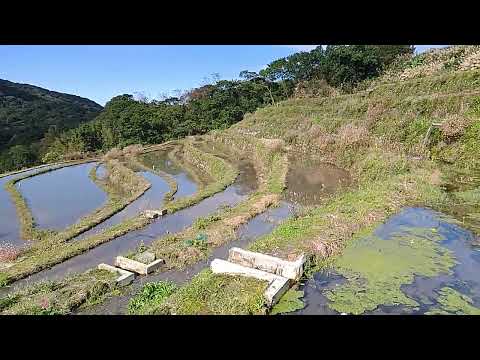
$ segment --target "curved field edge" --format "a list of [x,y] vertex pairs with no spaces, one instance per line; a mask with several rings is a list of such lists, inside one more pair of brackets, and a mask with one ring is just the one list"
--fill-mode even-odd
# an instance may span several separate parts
[[117,190],[108,183],[102,183],[97,180],[96,177],[89,173],[90,178],[101,188],[106,192],[108,199],[106,204],[80,219],[74,224],[61,231],[57,232],[45,229],[36,229],[33,216],[25,200],[15,185],[20,181],[39,175],[65,167],[77,165],[93,161],[84,161],[76,163],[63,165],[38,172],[14,179],[5,184],[5,188],[9,192],[17,210],[17,215],[20,222],[21,234],[24,239],[35,240],[42,240],[56,242],[64,242],[88,230],[112,216],[116,213],[120,211],[143,194],[151,186],[148,182],[131,171],[119,163],[107,162],[106,166],[109,173],[115,172],[121,181],[116,180],[125,190],[123,194],[119,194]]
[[[35,224],[33,216],[25,200],[16,186],[17,183],[27,179],[63,168],[87,163],[95,161],[93,160],[88,160],[84,161],[78,161],[69,163],[65,163],[42,170],[22,176],[18,177],[7,182],[4,185],[5,190],[10,194],[11,199],[15,206],[20,225],[20,232],[23,239],[30,240],[38,240],[52,233],[47,230],[40,230],[35,228]],[[36,168],[32,168],[31,170]]]
[[[54,238],[34,243],[31,248],[10,267],[4,271],[0,272],[0,285],[4,286],[13,282],[62,262],[131,231],[139,229],[144,227],[152,221],[141,214],[109,228],[100,233],[75,242],[55,241]],[[170,213],[177,211],[195,204],[204,199],[224,189],[236,179],[238,172],[236,168],[219,158],[199,151],[190,147],[193,153],[189,155],[191,159],[196,159],[196,164],[203,164],[203,169],[209,173],[215,181],[203,187],[196,193],[190,197],[177,200],[171,202],[164,207]],[[192,170],[196,165],[191,163]]]
[[166,181],[170,189],[168,192],[166,192],[163,198],[165,203],[167,203],[171,201],[178,190],[178,185],[174,178],[169,174],[160,170],[156,169],[158,170],[151,169],[143,163],[137,159],[133,158],[129,160],[136,166],[146,171],[152,172],[153,173],[159,176]]
[[[287,100],[276,107],[269,107],[258,110],[227,131],[258,138],[283,138],[290,152],[331,162],[350,171],[355,181],[354,187],[329,199],[325,204],[310,211],[304,216],[287,220],[270,234],[257,239],[248,249],[287,258],[305,252],[309,257],[306,276],[311,276],[314,272],[331,265],[347,245],[373,232],[375,228],[403,207],[417,205],[448,211],[452,195],[443,191],[442,185],[451,180],[449,173],[467,174],[478,169],[480,162],[478,154],[480,147],[480,98],[477,92],[464,90],[477,88],[480,78],[479,70],[405,81],[377,87],[373,92],[318,99]],[[159,312],[180,314],[217,313],[253,313],[250,306],[231,305],[231,309],[219,308],[218,303],[229,304],[229,284],[236,283],[248,294],[247,298],[257,299],[263,290],[246,284],[249,280],[240,278],[223,278],[221,287],[217,276],[206,270],[162,302]],[[446,125],[434,130],[425,143],[427,130],[434,121]],[[453,136],[447,131],[449,123],[463,125]]]

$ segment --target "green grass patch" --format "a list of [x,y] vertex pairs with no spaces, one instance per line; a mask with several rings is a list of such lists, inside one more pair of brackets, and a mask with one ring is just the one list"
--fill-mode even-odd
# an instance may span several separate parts
[[197,314],[263,314],[264,312],[264,306],[263,291],[266,289],[267,283],[255,279],[240,277],[231,277],[218,275],[214,275],[210,270],[204,270],[191,281],[186,287],[182,287],[166,300],[157,308],[152,308],[150,314],[161,314],[161,313],[182,315]]
[[115,290],[115,275],[107,271],[97,270],[92,270],[85,273],[73,276],[64,280],[38,283],[16,292],[0,300],[0,314],[9,315],[61,315],[68,314],[76,309],[90,306],[97,303],[103,299]]
[[172,294],[177,290],[177,286],[173,283],[166,281],[162,281],[155,283],[148,283],[143,287],[142,291],[130,300],[128,307],[128,313],[132,315],[138,315],[151,312],[151,308],[159,307],[165,299]]

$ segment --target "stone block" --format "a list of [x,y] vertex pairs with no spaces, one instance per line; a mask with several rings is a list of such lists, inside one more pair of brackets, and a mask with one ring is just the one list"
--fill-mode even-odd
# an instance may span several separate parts
[[160,268],[164,261],[161,259],[156,260],[151,263],[147,264],[142,263],[135,260],[129,259],[121,256],[117,256],[115,262],[115,266],[133,272],[143,275],[147,275],[152,272]]
[[229,251],[229,255],[228,260],[233,263],[274,274],[293,280],[298,281],[303,273],[303,266],[305,262],[305,256],[303,255],[299,257],[296,261],[289,261],[268,255],[249,251],[239,248],[231,248]]
[[116,280],[117,285],[122,286],[128,285],[129,284],[134,280],[135,276],[135,274],[129,271],[122,269],[106,264],[103,263],[98,265],[98,269],[110,271],[110,272],[119,274],[119,276]]
[[219,259],[214,259],[210,266],[213,273],[218,274],[236,275],[255,278],[269,283],[264,295],[268,307],[273,306],[290,287],[290,280],[284,277],[264,271],[245,266]]

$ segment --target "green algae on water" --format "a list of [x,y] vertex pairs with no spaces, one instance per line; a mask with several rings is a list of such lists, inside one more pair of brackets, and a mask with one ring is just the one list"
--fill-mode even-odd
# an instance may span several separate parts
[[334,289],[325,292],[325,296],[330,300],[329,306],[335,311],[353,314],[358,314],[373,310],[380,305],[397,305],[402,304],[406,306],[415,307],[419,305],[416,301],[406,296],[401,290],[401,285],[413,283],[414,275],[432,277],[442,273],[451,273],[451,269],[456,263],[451,251],[438,244],[442,237],[433,229],[416,228],[396,234],[386,241],[373,235],[360,238],[347,247],[342,255],[334,263],[335,270],[349,281]]
[[433,309],[426,313],[426,315],[448,315],[452,314],[463,315],[480,315],[480,309],[472,305],[473,301],[471,298],[451,288],[448,287],[444,287],[438,291],[439,295],[437,300],[440,305],[440,307]]
[[291,289],[285,293],[277,304],[271,309],[270,315],[274,315],[278,314],[291,312],[303,309],[305,305],[301,299],[304,295],[305,292]]

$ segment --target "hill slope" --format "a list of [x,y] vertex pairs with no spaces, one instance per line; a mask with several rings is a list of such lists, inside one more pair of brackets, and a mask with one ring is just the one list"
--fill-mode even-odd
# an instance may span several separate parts
[[[0,79],[0,151],[4,151],[9,148],[16,145],[24,145],[29,146],[43,138],[47,131],[51,128],[57,131],[75,127],[84,122],[91,120],[102,110],[102,106],[88,99],[73,95],[56,92],[30,85],[16,83]],[[15,165],[5,163],[3,167],[10,167]]]
[[0,79],[0,149],[19,144],[25,144],[42,138],[44,133],[52,126],[59,128],[69,128],[74,127],[81,123],[92,119],[102,110],[102,106],[88,99],[73,95],[51,91],[31,85],[14,83],[9,81]]

